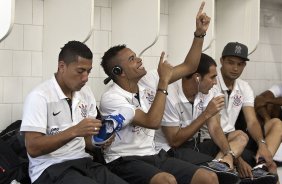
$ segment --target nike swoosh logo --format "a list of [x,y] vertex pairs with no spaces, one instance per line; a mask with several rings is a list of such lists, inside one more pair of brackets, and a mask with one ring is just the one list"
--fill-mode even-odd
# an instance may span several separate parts
[[53,116],[57,116],[61,111],[60,111],[56,113],[54,112],[53,111]]

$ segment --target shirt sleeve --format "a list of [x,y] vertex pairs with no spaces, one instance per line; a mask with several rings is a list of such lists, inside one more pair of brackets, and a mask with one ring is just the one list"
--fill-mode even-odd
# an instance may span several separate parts
[[274,85],[268,90],[271,92],[272,92],[275,98],[280,97],[282,97],[282,84],[280,85]]
[[47,124],[47,105],[45,97],[44,97],[40,94],[36,92],[33,92],[28,95],[25,101],[23,111],[23,116],[22,120],[21,131],[29,131],[40,132],[44,134],[46,134]]
[[176,107],[175,109],[175,105],[170,97],[168,97],[166,101],[165,109],[163,117],[161,124],[163,126],[180,126],[180,122],[179,113],[178,114]]
[[254,93],[250,85],[246,82],[245,83],[243,86],[244,86],[244,88],[240,90],[243,92],[243,98],[244,96],[243,102],[243,106],[250,106],[254,107]]
[[221,90],[219,86],[217,85],[215,85],[210,89],[209,94],[210,95],[213,97],[217,97],[223,95],[224,95]]
[[112,94],[108,93],[106,93],[102,96],[100,104],[100,110],[102,117],[106,117],[110,115],[114,115],[121,114],[125,119],[123,123],[123,127],[124,126],[128,124],[131,123],[131,122],[135,115],[135,110],[138,109],[127,100],[129,99],[127,99],[121,95],[113,93]]

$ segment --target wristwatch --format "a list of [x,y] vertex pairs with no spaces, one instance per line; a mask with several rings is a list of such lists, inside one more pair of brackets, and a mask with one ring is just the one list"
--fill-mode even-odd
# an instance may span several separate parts
[[158,88],[157,91],[159,91],[165,94],[165,95],[169,95],[168,94],[167,90]]

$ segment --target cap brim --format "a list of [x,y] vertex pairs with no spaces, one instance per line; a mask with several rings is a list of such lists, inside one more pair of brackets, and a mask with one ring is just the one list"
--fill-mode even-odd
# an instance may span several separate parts
[[244,58],[237,55],[222,55],[221,57],[231,56],[238,57],[244,60],[245,61],[249,61],[249,59],[248,58]]

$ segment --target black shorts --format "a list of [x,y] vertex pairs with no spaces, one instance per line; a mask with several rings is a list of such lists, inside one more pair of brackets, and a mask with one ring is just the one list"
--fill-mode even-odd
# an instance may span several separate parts
[[183,145],[177,148],[171,148],[168,152],[169,156],[186,161],[193,164],[197,165],[201,165],[208,162],[212,161],[214,157],[212,157],[206,154],[202,153],[197,150],[194,150],[192,147],[194,146],[189,146],[189,144],[183,144]]
[[34,183],[35,184],[91,184],[129,184],[111,172],[103,165],[99,163],[93,162],[91,158],[82,158],[80,159],[72,160],[57,164],[52,165],[47,168]]
[[175,158],[170,157],[163,149],[158,154],[154,155],[146,156],[133,156],[121,157],[112,162],[107,164],[109,169],[117,175],[122,178],[128,182],[132,184],[144,184],[149,183],[152,177],[157,174],[161,172],[166,172],[172,174],[176,179],[178,184],[185,184],[190,183],[194,174],[199,167],[195,165],[189,163]]
[[200,152],[208,155],[214,158],[215,158],[218,153],[219,153],[220,149],[214,142],[212,139],[205,139],[204,141],[198,144],[198,147]]
[[216,145],[212,139],[206,139],[202,142],[199,142],[199,143],[195,140],[191,140],[184,143],[182,146],[189,148],[197,152],[199,152],[210,157],[215,158],[215,157],[218,153],[220,150],[218,146]]

